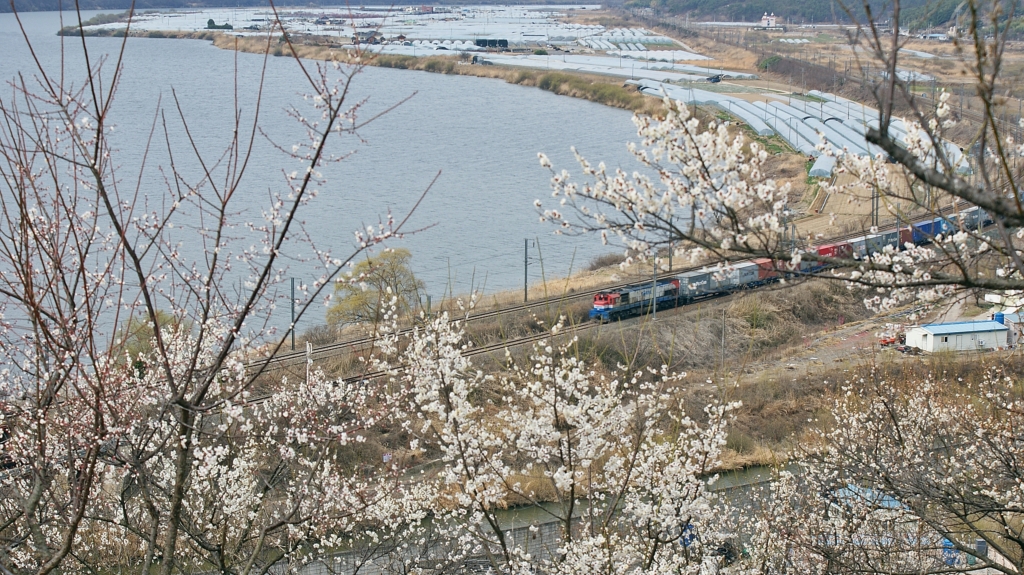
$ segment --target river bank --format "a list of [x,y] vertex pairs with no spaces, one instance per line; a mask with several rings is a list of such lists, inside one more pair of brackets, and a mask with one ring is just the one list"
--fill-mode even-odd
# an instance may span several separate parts
[[[296,56],[302,59],[359,63],[371,66],[453,75],[458,75],[500,79],[512,84],[535,87],[557,94],[578,98],[642,114],[655,114],[662,109],[662,101],[641,94],[631,87],[624,86],[620,79],[598,75],[511,68],[473,63],[469,54],[415,56],[380,54],[321,44],[325,38],[307,37],[291,42],[248,37],[240,38],[222,34],[213,34],[212,43],[219,48],[257,54],[268,53],[277,57]],[[200,39],[209,39],[210,32],[184,33],[179,37],[188,38],[191,34]]]
[[[418,71],[449,75],[457,75],[500,79],[511,84],[534,87],[559,95],[577,98],[641,114],[658,115],[663,106],[659,99],[643,95],[630,86],[625,86],[620,78],[575,72],[534,70],[473,63],[469,54],[414,56],[371,53],[367,51],[359,52],[330,43],[328,38],[315,36],[300,36],[287,43],[280,37],[273,39],[252,36],[240,37],[216,31],[174,31],[152,30],[133,32],[130,36],[157,39],[178,39],[211,41],[217,48],[255,54],[267,54],[277,57],[295,56],[309,60],[354,63],[378,67]],[[96,37],[124,37],[124,29],[89,28],[84,35]],[[78,34],[77,28],[64,28],[60,33],[64,35]]]

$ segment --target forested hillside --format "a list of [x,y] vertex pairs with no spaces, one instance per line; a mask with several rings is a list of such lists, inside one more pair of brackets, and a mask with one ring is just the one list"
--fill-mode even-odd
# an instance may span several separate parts
[[[791,0],[781,3],[776,0],[625,0],[626,7],[651,7],[668,14],[688,14],[697,19],[713,19],[757,22],[765,12],[776,13],[784,23],[796,24],[850,21],[842,0]],[[905,11],[901,20],[915,29],[944,25],[951,20],[962,0],[904,0],[902,4]],[[164,8],[174,9],[230,6],[267,6],[269,0],[139,0],[134,0],[135,8],[141,10]],[[62,5],[66,8],[72,5],[68,0],[14,0],[14,6],[20,11],[59,10]],[[79,7],[85,10],[127,10],[132,4],[132,0],[80,0]],[[305,2],[278,2],[278,6],[299,5],[307,7],[336,6],[344,4],[335,0],[314,0]],[[12,11],[10,2],[0,0],[0,13]],[[394,4],[386,0],[365,0],[359,4]],[[883,3],[873,0],[877,7],[874,14],[884,11]],[[852,7],[859,7],[861,2],[855,0],[844,3]],[[557,3],[557,0],[526,2],[536,4]],[[485,0],[473,2],[477,4],[495,3],[500,0]],[[429,1],[423,3],[432,4],[440,2]]]
[[[862,3],[857,0],[844,2],[835,0],[790,0],[784,3],[773,0],[627,0],[627,7],[651,7],[670,14],[690,13],[692,17],[699,19],[711,18],[730,21],[758,21],[765,12],[774,13],[781,18],[783,23],[802,24],[851,20],[843,5],[856,10],[855,15],[863,15]],[[904,22],[918,22],[931,26],[944,23],[949,19],[961,0],[903,0],[902,7],[906,12],[900,20]],[[872,0],[873,14],[886,14],[891,3]]]
[[[230,6],[235,7],[269,6],[268,0],[135,0],[134,5],[137,10],[202,8]],[[19,12],[36,11],[72,10],[75,4],[72,0],[14,0],[14,5]],[[133,4],[132,0],[79,0],[78,5],[82,10],[102,10],[125,11]],[[298,6],[311,8],[344,6],[348,3],[338,0],[288,0],[274,3],[280,7],[289,7]],[[389,0],[362,0],[352,5],[397,5]],[[11,3],[7,0],[0,0],[0,13],[11,12]],[[500,3],[496,0],[474,0],[473,4],[483,4]],[[438,2],[428,1],[406,2],[406,4],[437,4]],[[557,3],[556,2],[525,2],[534,4]]]

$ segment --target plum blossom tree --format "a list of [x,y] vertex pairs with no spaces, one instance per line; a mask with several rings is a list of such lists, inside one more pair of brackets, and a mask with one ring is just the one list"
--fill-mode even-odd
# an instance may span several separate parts
[[[249,189],[248,164],[259,130],[259,93],[254,98],[255,113],[246,115],[237,99],[233,135],[216,160],[201,157],[181,105],[157,112],[149,140],[167,142],[166,160],[155,170],[156,146],[148,150],[134,184],[118,172],[118,152],[110,142],[118,86],[125,82],[124,45],[108,58],[97,58],[81,35],[63,46],[85,60],[81,70],[37,68],[9,81],[10,96],[0,98],[0,339],[0,385],[4,436],[0,496],[0,565],[5,573],[100,572],[179,573],[183,572],[262,573],[283,564],[298,565],[385,521],[415,514],[392,506],[395,479],[383,469],[377,481],[368,482],[347,456],[381,414],[374,389],[328,379],[314,370],[266,388],[259,379],[284,340],[268,323],[287,265],[283,253],[301,253],[320,275],[309,291],[311,302],[357,254],[401,233],[402,224],[387,216],[377,225],[355,232],[351,248],[313,245],[298,216],[327,184],[320,170],[338,158],[329,145],[367,124],[349,93],[362,65],[314,65],[294,60],[307,83],[308,97],[289,112],[309,139],[294,144],[275,142],[283,161],[301,167],[284,175],[257,222],[238,219],[240,197]],[[118,341],[117,326],[126,318],[152,326],[139,346]],[[188,141],[188,151],[172,148],[175,120]],[[193,153],[200,172],[183,168],[183,157]]]
[[[397,356],[401,371],[383,359],[379,366],[392,374],[397,419],[404,424],[416,448],[436,453],[441,467],[431,482],[434,498],[429,504],[434,527],[451,546],[443,564],[456,564],[477,556],[497,573],[705,573],[732,559],[730,538],[735,534],[726,503],[710,493],[734,404],[708,405],[700,424],[687,416],[671,392],[685,374],[651,371],[598,373],[578,357],[575,337],[558,335],[563,325],[553,327],[550,340],[540,341],[522,365],[508,357],[508,367],[498,375],[486,375],[471,364],[461,323],[443,314],[414,331],[407,347]],[[554,540],[535,542],[512,533],[513,520],[502,508],[525,503],[545,511],[548,524],[558,525]]]
[[[962,104],[947,90],[934,99],[921,97],[903,72],[907,36],[887,33],[902,26],[900,1],[895,0],[879,15],[877,2],[847,12],[859,24],[850,38],[880,114],[878,122],[866,130],[865,139],[881,152],[868,158],[838,153],[838,168],[849,183],[821,185],[830,193],[851,202],[877,200],[883,208],[882,226],[942,216],[950,228],[917,246],[907,244],[861,258],[820,256],[815,248],[830,238],[790,233],[790,190],[764,171],[769,154],[755,142],[749,144],[716,119],[701,124],[683,104],[667,100],[664,119],[636,118],[640,142],[632,148],[643,168],[634,173],[611,169],[578,156],[582,180],[554,167],[542,153],[539,162],[552,171],[553,200],[536,202],[541,218],[553,222],[562,233],[599,233],[604,241],[618,241],[648,259],[671,244],[679,255],[725,267],[742,258],[767,257],[789,272],[807,257],[837,266],[818,275],[864,290],[868,306],[885,309],[910,301],[932,304],[981,290],[1021,290],[1024,286],[1021,248],[1022,228],[1020,121],[1003,106],[1017,79],[1004,67],[1007,39],[1019,5],[1012,2],[969,0],[963,3],[954,53],[970,80]],[[940,373],[920,381],[896,381],[879,373],[849,383],[832,409],[833,424],[805,452],[801,474],[784,474],[775,484],[750,541],[751,569],[759,573],[938,573],[967,572],[1022,573],[1019,441],[1021,422],[1019,369],[992,372],[979,383],[965,383]],[[960,216],[974,206],[985,211],[994,223],[983,231]],[[893,119],[904,115],[906,134],[898,136]],[[955,136],[965,148],[966,158],[946,139]],[[879,231],[865,224],[862,235]],[[868,75],[869,66],[886,73]]]
[[[1020,441],[1021,407],[1019,376],[1012,371],[992,367],[977,383],[929,378],[919,382],[875,371],[863,378],[847,382],[832,411],[837,421],[819,435],[799,477],[788,476],[777,482],[774,514],[764,522],[764,528],[777,535],[775,558],[784,557],[802,573],[932,573],[965,572],[1022,573],[1022,569]],[[789,554],[777,552],[788,547]]]
[[[956,40],[958,62],[970,77],[970,97],[981,103],[980,111],[961,118],[946,90],[933,100],[917,93],[900,67],[909,37],[885,32],[900,26],[900,1],[895,0],[881,14],[869,3],[846,12],[859,24],[850,38],[865,76],[863,83],[874,92],[880,118],[866,129],[865,139],[879,151],[873,156],[859,156],[819,146],[824,155],[838,155],[838,172],[853,176],[820,185],[840,203],[878,201],[882,213],[877,227],[943,216],[949,227],[926,245],[902,246],[869,256],[819,256],[815,248],[831,238],[799,231],[792,233],[791,190],[764,171],[768,153],[756,142],[749,142],[716,119],[702,125],[685,105],[667,100],[664,119],[635,118],[640,141],[631,147],[643,169],[630,173],[578,157],[582,180],[554,168],[542,153],[541,164],[552,171],[553,200],[535,203],[543,219],[558,225],[560,233],[600,233],[604,241],[619,241],[643,259],[654,258],[668,246],[694,261],[720,261],[723,266],[750,257],[767,257],[790,269],[806,259],[834,264],[845,271],[818,273],[867,289],[865,300],[873,307],[887,308],[916,298],[928,303],[973,290],[1017,290],[1024,287],[1019,229],[1024,222],[1024,207],[1020,198],[1019,125],[1005,120],[1004,96],[1013,79],[1003,70],[1006,41],[1017,4],[991,0],[970,0],[964,3],[962,37]],[[975,205],[995,221],[990,231],[983,231],[961,215]],[[954,125],[960,127],[960,145],[971,142],[967,157],[946,139]],[[905,116],[906,135],[893,128],[896,114]],[[862,234],[878,232],[866,222]]]

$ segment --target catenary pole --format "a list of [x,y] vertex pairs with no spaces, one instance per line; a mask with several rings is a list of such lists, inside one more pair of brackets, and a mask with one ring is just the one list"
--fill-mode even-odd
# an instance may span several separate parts
[[726,323],[726,311],[727,310],[723,309],[723,315],[722,330],[721,343],[722,365],[722,374],[724,377],[725,371],[725,345]]
[[294,351],[295,349],[295,279],[294,276],[291,280],[291,346],[291,350]]
[[653,258],[654,266],[652,289],[652,321],[656,320],[657,302],[657,257],[655,251],[655,258]]
[[524,238],[524,302],[525,304],[528,300],[528,244],[529,240]]

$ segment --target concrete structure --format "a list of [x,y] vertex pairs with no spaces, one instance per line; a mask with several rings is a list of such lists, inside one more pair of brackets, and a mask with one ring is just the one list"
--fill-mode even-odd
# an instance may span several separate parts
[[973,321],[923,325],[911,327],[906,334],[906,345],[930,352],[950,350],[955,351],[989,350],[1006,347],[1008,328],[1001,323],[989,320]]
[[777,23],[777,18],[773,11],[770,15],[766,12],[762,18],[761,22],[761,26],[765,28],[772,28],[776,27]]

